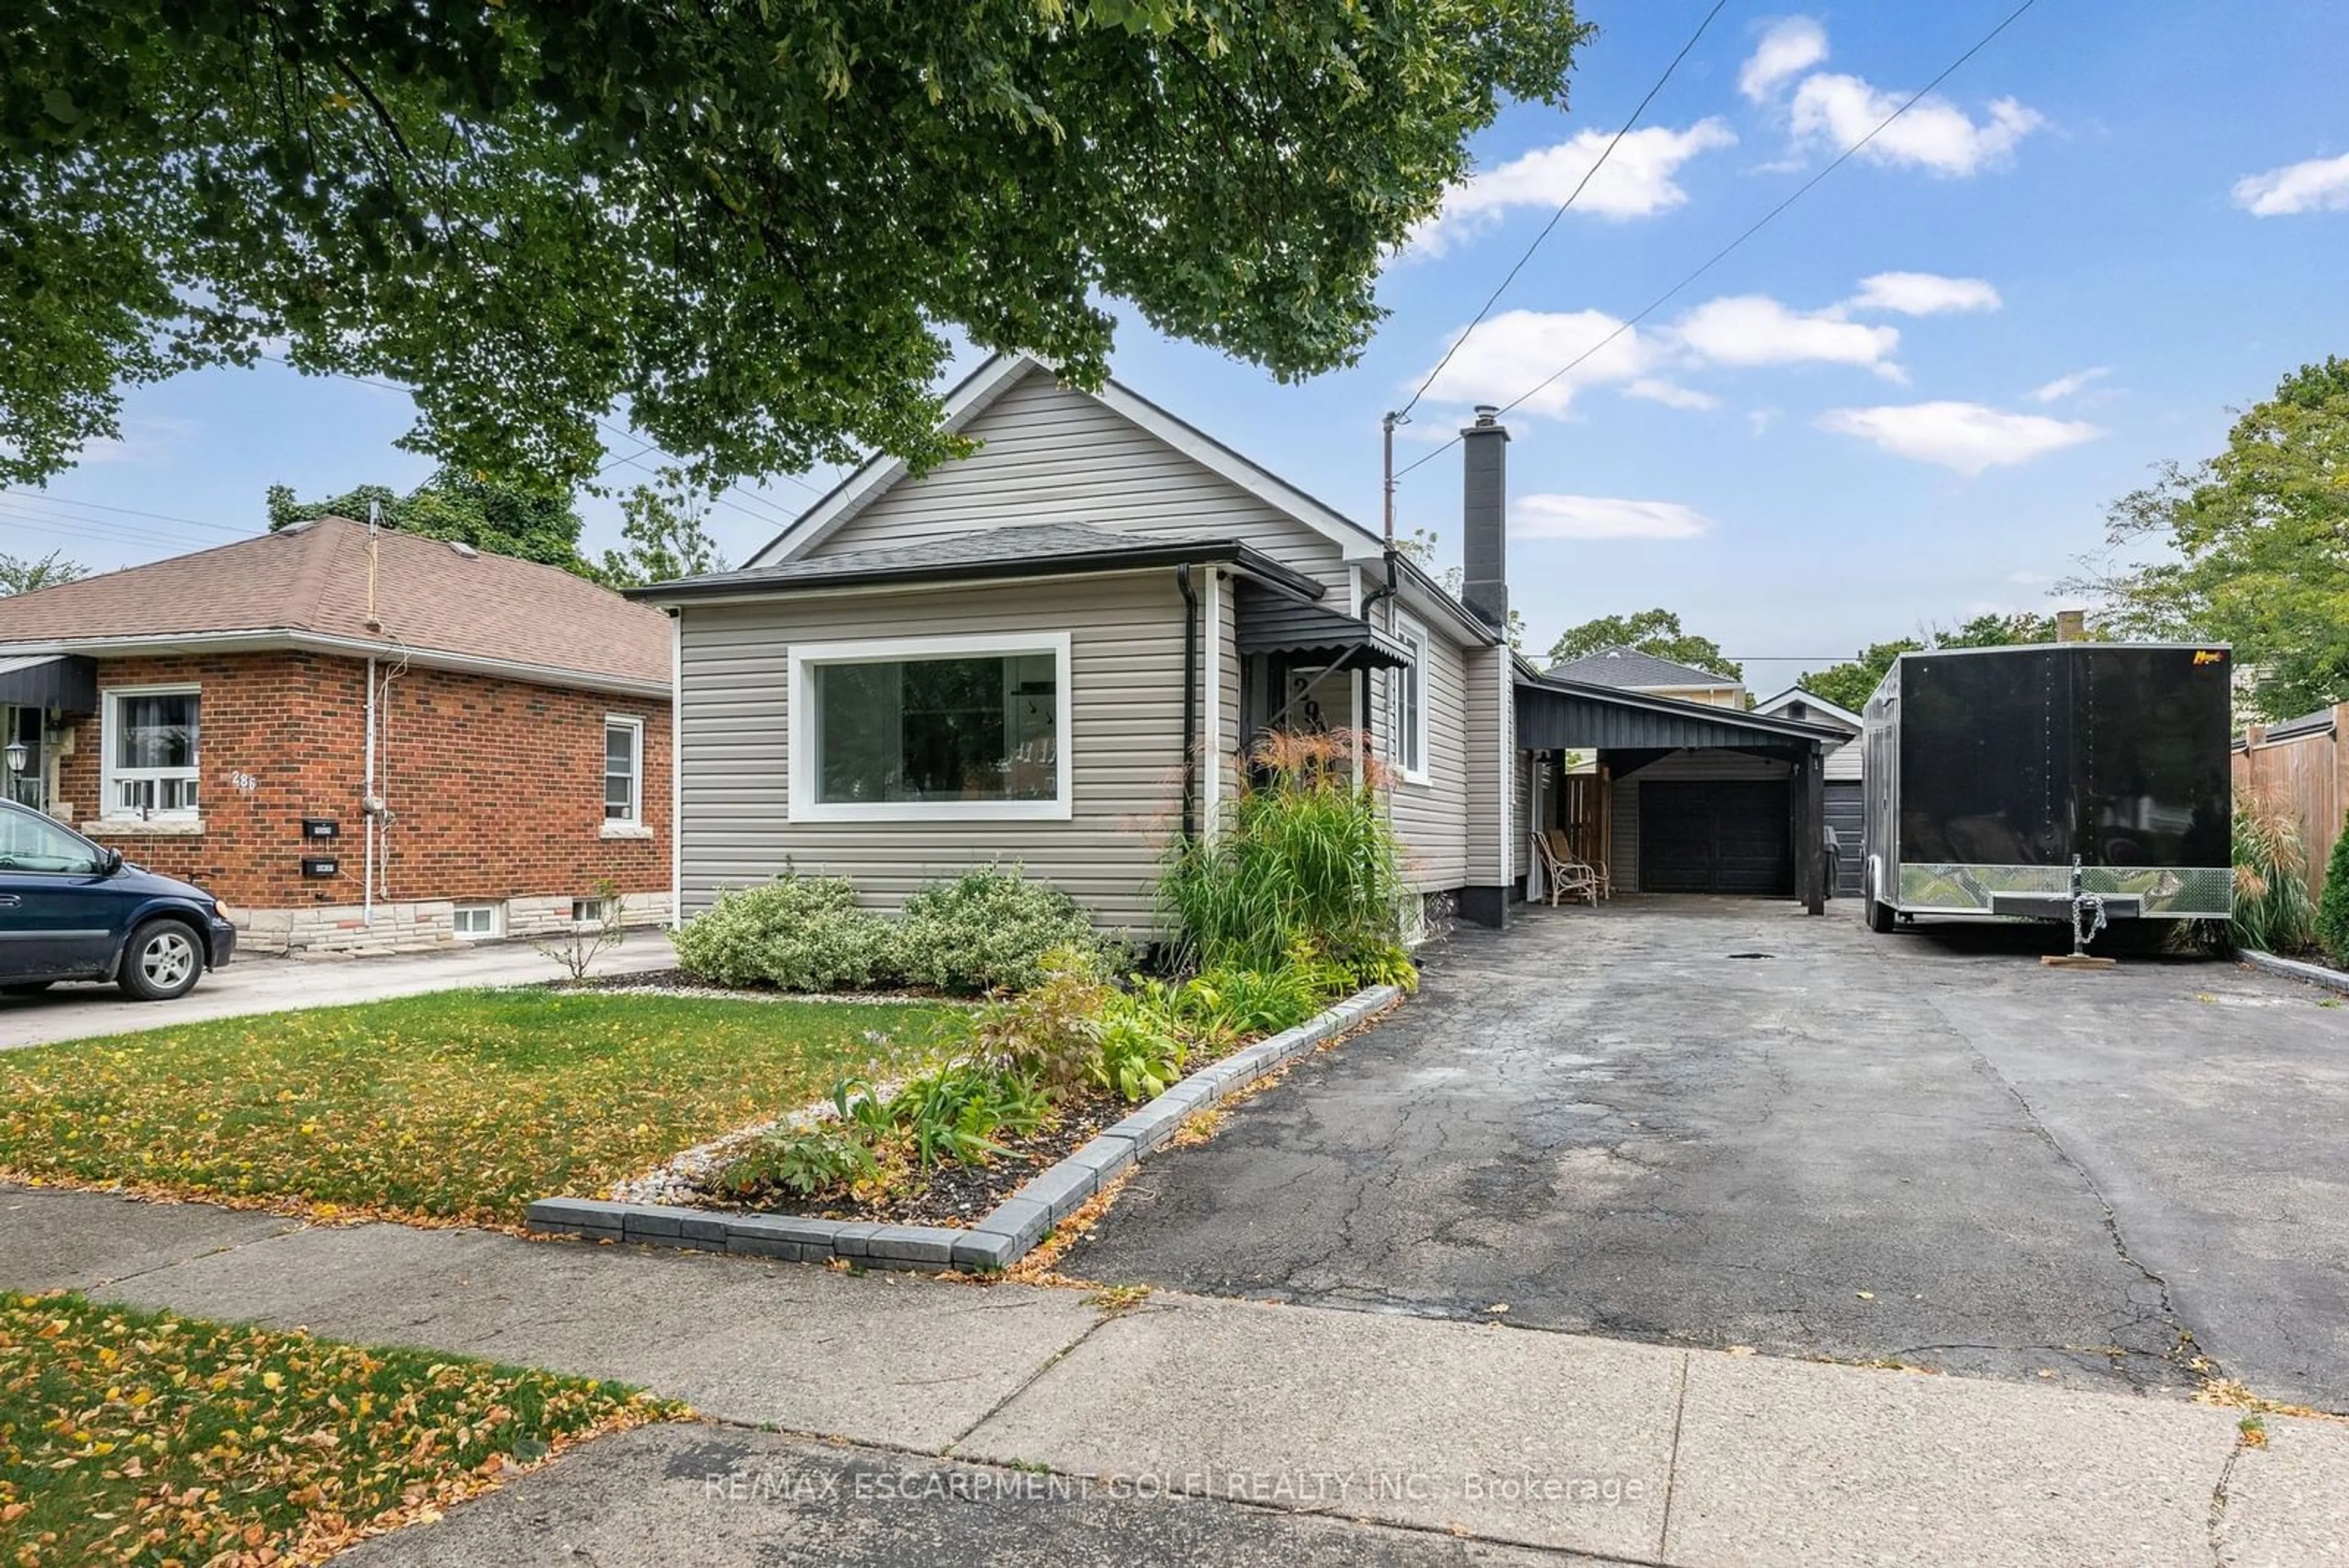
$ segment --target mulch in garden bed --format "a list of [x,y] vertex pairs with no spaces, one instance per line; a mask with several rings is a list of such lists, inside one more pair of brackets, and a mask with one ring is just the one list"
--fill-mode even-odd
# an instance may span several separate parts
[[1052,1117],[1028,1137],[999,1138],[1008,1151],[983,1167],[946,1163],[932,1168],[916,1189],[870,1206],[840,1199],[801,1200],[783,1196],[754,1207],[724,1203],[704,1195],[703,1206],[738,1212],[771,1213],[846,1220],[964,1227],[975,1225],[1030,1178],[1074,1152],[1103,1128],[1122,1119],[1135,1108],[1107,1090],[1090,1085],[1064,1093],[1056,1102]]
[[795,992],[759,981],[726,986],[693,975],[679,968],[670,968],[551,981],[548,989],[562,991],[649,991],[713,998],[745,997],[789,1001],[885,1003],[901,1003],[910,1001],[961,1006],[974,1005],[974,998],[922,988],[833,992]]

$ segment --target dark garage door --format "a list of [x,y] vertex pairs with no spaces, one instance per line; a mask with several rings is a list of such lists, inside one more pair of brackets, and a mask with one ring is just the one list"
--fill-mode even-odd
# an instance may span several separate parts
[[1857,898],[1865,888],[1865,852],[1861,843],[1864,827],[1863,784],[1858,781],[1827,781],[1824,786],[1824,824],[1837,834],[1841,856],[1836,898]]
[[1787,787],[1783,782],[1657,782],[1643,784],[1640,792],[1640,882],[1642,892],[1786,896],[1792,893],[1790,828]]

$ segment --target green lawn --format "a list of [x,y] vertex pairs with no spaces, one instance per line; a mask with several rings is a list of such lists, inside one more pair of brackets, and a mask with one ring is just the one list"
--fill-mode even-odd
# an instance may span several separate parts
[[404,1349],[373,1349],[287,1334],[97,1304],[78,1296],[0,1293],[0,1550],[17,1565],[265,1563],[285,1557],[314,1562],[364,1533],[427,1516],[578,1438],[688,1413],[621,1386]]
[[964,1013],[947,1006],[740,1001],[520,990],[471,992],[235,1019],[0,1054],[0,1174],[37,1179],[121,1183],[224,1200],[281,1199],[404,1218],[518,1224],[530,1199],[553,1194],[587,1196],[720,1133],[820,1098],[843,1074],[905,1064],[960,1033]]

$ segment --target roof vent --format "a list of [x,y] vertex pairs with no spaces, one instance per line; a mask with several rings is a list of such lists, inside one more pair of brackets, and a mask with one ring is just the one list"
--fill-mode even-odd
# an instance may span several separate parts
[[286,525],[275,532],[285,535],[294,535],[302,533],[311,528],[314,519],[305,519]]
[[450,540],[446,543],[453,552],[465,559],[477,559],[480,553],[475,547],[464,542],[457,540]]

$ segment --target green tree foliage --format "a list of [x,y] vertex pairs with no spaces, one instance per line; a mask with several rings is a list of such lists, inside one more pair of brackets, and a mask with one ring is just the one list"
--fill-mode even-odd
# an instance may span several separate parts
[[65,557],[61,551],[54,551],[42,558],[29,559],[0,552],[0,597],[77,580],[88,575],[84,566]]
[[1796,683],[1806,691],[1857,712],[1861,711],[1900,654],[1931,649],[1961,649],[2013,646],[2052,641],[2055,636],[2054,617],[2025,611],[1984,613],[1950,628],[1933,628],[1924,639],[1910,638],[1873,644],[1859,652],[1856,659],[1816,671],[1803,671]]
[[299,502],[289,486],[270,485],[265,504],[272,532],[327,514],[366,521],[373,504],[383,525],[429,537],[460,541],[482,551],[556,566],[591,578],[598,574],[578,551],[582,523],[569,500],[445,468],[406,496],[380,485],[362,485],[344,494],[318,502]]
[[298,369],[389,378],[415,389],[420,417],[408,441],[459,470],[584,482],[600,461],[596,420],[617,407],[703,484],[890,450],[922,466],[959,449],[936,429],[949,327],[981,348],[1036,350],[1086,386],[1104,376],[1117,298],[1154,327],[1299,378],[1352,362],[1377,322],[1380,265],[1468,171],[1464,145],[1511,98],[1560,103],[1583,27],[1568,0],[750,0],[654,5],[629,0],[21,0],[0,26],[0,482],[39,482],[117,426],[120,389],[205,363],[245,363],[275,341]]
[[1715,641],[1685,631],[1677,614],[1654,607],[1627,616],[1607,616],[1587,621],[1564,632],[1551,649],[1549,658],[1553,664],[1569,661],[1610,647],[1626,647],[1666,659],[1714,672],[1733,680],[1743,679],[1743,666],[1725,658]]
[[1922,650],[1927,645],[1917,639],[1902,639],[1868,645],[1855,659],[1817,671],[1806,670],[1798,677],[1797,685],[1813,694],[1856,712],[1860,711],[1901,653]]
[[604,552],[599,576],[613,587],[641,586],[725,569],[725,562],[702,526],[699,511],[673,482],[660,488],[639,484],[622,498],[624,548]]
[[2115,558],[2129,563],[2083,582],[2102,594],[2106,618],[2129,636],[2233,643],[2237,668],[2253,676],[2248,704],[2271,720],[2292,717],[2349,697],[2349,359],[2333,357],[2286,376],[2274,395],[2240,415],[2222,453],[2189,468],[2165,464],[2156,483],[2119,499],[2109,513],[2107,536]]
[[2349,831],[2344,831],[2334,842],[2328,862],[2325,877],[2320,892],[2314,923],[2317,940],[2335,964],[2349,968]]

